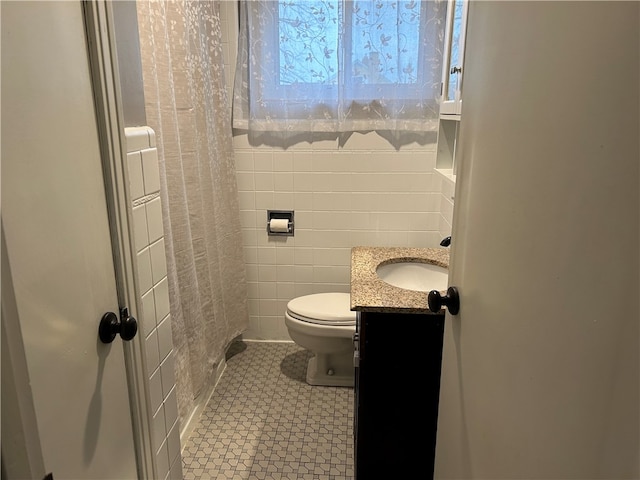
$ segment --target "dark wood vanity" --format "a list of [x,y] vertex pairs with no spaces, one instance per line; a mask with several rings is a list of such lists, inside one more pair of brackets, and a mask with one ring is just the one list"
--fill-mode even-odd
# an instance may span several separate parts
[[357,325],[359,364],[356,370],[354,428],[355,466],[356,480],[387,478],[408,479],[433,479],[444,322],[445,314],[397,314],[370,312],[360,312]]
[[354,426],[355,480],[399,479],[422,480],[433,479],[445,315],[444,310],[437,313],[429,312],[427,304],[427,293],[400,289],[384,283],[377,277],[375,270],[380,263],[398,258],[432,262],[442,266],[448,266],[448,251],[444,249],[420,249],[353,247],[352,254],[351,292],[352,309],[358,312],[355,343],[356,353],[356,369]]

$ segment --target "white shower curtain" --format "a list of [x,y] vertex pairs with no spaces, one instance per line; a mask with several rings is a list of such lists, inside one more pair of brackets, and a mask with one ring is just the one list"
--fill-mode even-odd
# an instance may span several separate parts
[[222,55],[219,6],[216,1],[138,1],[137,5],[147,122],[156,132],[161,174],[161,187],[175,358],[178,407],[182,425],[193,410],[197,396],[206,391],[230,341],[248,327],[247,290],[243,258],[231,130],[230,111],[226,93]]

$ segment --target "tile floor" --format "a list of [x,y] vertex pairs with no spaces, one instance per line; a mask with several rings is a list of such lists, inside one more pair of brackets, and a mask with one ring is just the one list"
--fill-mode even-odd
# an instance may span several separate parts
[[212,396],[183,448],[183,471],[185,480],[203,479],[318,480],[352,480],[354,476],[353,449],[353,421],[354,389],[346,387],[326,387],[310,386],[305,382],[306,368],[310,353],[293,343],[237,342],[231,347],[227,357],[227,366]]

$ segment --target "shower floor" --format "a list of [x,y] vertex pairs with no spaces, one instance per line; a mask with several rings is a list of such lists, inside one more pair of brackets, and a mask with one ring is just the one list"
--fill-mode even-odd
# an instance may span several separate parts
[[227,366],[212,396],[184,445],[182,454],[184,479],[234,479],[350,480],[354,479],[353,444],[353,421],[354,389],[347,387],[326,387],[310,386],[305,382],[306,368],[310,352],[292,343],[239,342],[232,345],[228,355]]

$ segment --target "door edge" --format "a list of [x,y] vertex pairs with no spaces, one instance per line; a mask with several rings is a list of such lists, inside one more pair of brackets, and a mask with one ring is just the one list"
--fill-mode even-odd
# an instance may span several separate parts
[[[128,171],[125,165],[126,153],[122,100],[120,89],[115,40],[115,33],[112,6],[109,2],[101,0],[82,1],[84,15],[97,124],[99,134],[106,196],[119,307],[128,309],[138,318],[141,311],[135,270],[136,266],[133,242],[133,223],[128,182]],[[149,387],[147,379],[145,346],[142,335],[137,335],[130,341],[124,342],[124,353],[138,475],[140,479],[155,478],[157,469],[152,444],[152,422]]]

